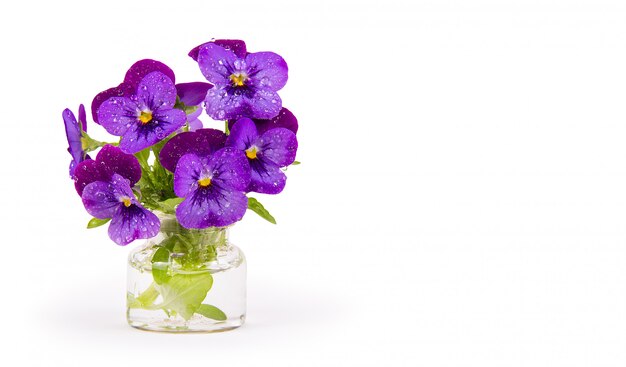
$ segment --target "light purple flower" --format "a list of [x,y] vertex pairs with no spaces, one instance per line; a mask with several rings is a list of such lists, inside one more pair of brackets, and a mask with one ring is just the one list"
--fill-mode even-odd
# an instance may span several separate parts
[[288,77],[288,66],[281,56],[271,52],[246,53],[245,57],[214,43],[207,43],[199,47],[197,60],[201,71],[207,80],[215,86],[207,92],[206,109],[208,115],[217,120],[227,120],[245,117],[263,119],[271,119],[278,114],[282,106],[282,102],[277,92],[286,84]]
[[247,208],[247,198],[244,191],[250,182],[250,170],[245,154],[235,149],[224,147],[207,158],[200,157],[194,154],[186,154],[178,162],[174,177],[174,191],[177,196],[186,198],[177,206],[176,215],[183,228],[196,228],[219,227],[227,226],[241,219]]
[[215,129],[200,129],[194,132],[183,132],[176,135],[169,140],[164,146],[160,152],[159,156],[159,160],[162,165],[171,172],[175,171],[179,159],[186,154],[193,153],[201,158],[204,158],[224,147],[226,136],[222,131]]
[[150,59],[144,59],[138,61],[131,66],[125,75],[124,81],[116,87],[110,88],[100,93],[93,99],[91,107],[92,117],[95,122],[100,123],[96,112],[102,103],[112,97],[130,97],[135,94],[137,88],[142,79],[148,74],[155,71],[159,71],[169,77],[175,83],[175,76],[173,71],[166,65],[158,61]]
[[68,151],[72,157],[69,168],[70,177],[75,179],[75,170],[77,165],[89,157],[83,149],[82,144],[82,133],[87,131],[86,116],[84,105],[79,105],[78,121],[75,116],[69,109],[65,109],[62,114],[64,122],[67,140],[68,140]]
[[135,153],[158,142],[183,126],[187,120],[184,111],[174,108],[176,100],[176,89],[172,80],[166,75],[158,71],[147,74],[139,83],[135,95],[128,97],[111,97],[101,104],[97,111],[99,122],[111,135],[122,136],[119,146],[125,153]]
[[131,182],[118,174],[113,174],[109,181],[96,181],[89,184],[85,187],[82,196],[83,203],[88,213],[96,218],[103,219],[112,218],[108,231],[109,236],[116,244],[124,246],[136,239],[153,237],[159,232],[160,222],[156,215],[143,207],[137,200],[130,186]]
[[251,167],[251,180],[247,190],[267,194],[278,194],[283,190],[286,182],[286,177],[280,168],[287,166],[294,162],[298,145],[296,135],[291,130],[284,128],[272,128],[259,135],[254,122],[247,118],[242,118],[235,123],[225,143],[226,147],[233,147],[245,153]]
[[105,145],[98,153],[95,160],[86,160],[77,165],[75,172],[75,187],[79,195],[82,195],[84,188],[89,184],[96,181],[110,181],[114,174],[118,174],[128,180],[132,187],[141,179],[141,167],[136,157],[131,154],[127,154],[123,152],[118,148],[111,145]]

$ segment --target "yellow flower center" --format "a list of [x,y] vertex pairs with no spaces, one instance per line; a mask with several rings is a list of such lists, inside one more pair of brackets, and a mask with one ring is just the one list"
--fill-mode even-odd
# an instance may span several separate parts
[[206,177],[208,178],[203,178],[199,180],[198,181],[199,186],[204,187],[206,187],[210,185],[211,183],[211,178]]
[[150,111],[142,111],[138,118],[141,122],[143,126],[144,125],[148,123],[152,120],[152,112]]
[[243,86],[248,78],[246,74],[240,73],[232,73],[229,78],[234,86],[240,87]]
[[251,147],[245,151],[246,155],[249,159],[256,159],[257,157],[257,151],[258,151],[256,146],[253,146]]
[[123,197],[122,200],[123,203],[125,207],[129,207],[132,203],[131,204],[131,199],[127,197]]

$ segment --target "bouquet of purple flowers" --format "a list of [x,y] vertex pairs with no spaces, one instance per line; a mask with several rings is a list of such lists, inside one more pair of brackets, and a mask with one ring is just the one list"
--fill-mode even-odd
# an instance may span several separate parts
[[[138,61],[129,68],[122,83],[96,95],[91,106],[92,119],[120,141],[108,143],[93,139],[87,133],[86,112],[82,104],[78,109],[78,120],[68,108],[63,113],[71,160],[69,171],[86,210],[92,217],[87,228],[93,228],[109,223],[108,235],[116,244],[124,246],[137,239],[150,239],[146,245],[130,253],[127,301],[127,317],[130,325],[143,329],[165,331],[214,331],[231,329],[242,325],[245,318],[245,258],[239,249],[228,242],[226,227],[242,219],[248,208],[274,224],[274,217],[249,193],[278,194],[285,188],[287,166],[296,164],[298,122],[293,114],[283,106],[278,92],[287,83],[288,69],[283,57],[271,52],[248,53],[244,42],[237,40],[214,40],[194,48],[189,53],[208,82],[176,83],[174,72],[162,62],[148,59]],[[210,118],[222,122],[223,129],[205,128],[199,118],[204,109]],[[99,149],[94,159],[88,154]],[[212,287],[219,277],[219,287]]]
[[[151,238],[159,233],[160,221],[154,211],[174,214],[182,227],[192,229],[228,226],[242,219],[248,208],[275,224],[274,219],[258,200],[247,195],[252,192],[277,195],[285,188],[286,178],[283,168],[294,164],[298,144],[296,136],[298,124],[293,114],[283,106],[278,91],[284,87],[288,78],[288,67],[282,57],[272,52],[247,52],[245,42],[238,40],[215,40],[195,47],[189,53],[208,82],[176,83],[174,71],[163,63],[148,59],[140,60],[129,68],[122,83],[96,95],[91,106],[92,120],[112,135],[120,137],[119,142],[107,143],[98,141],[88,136],[85,108],[80,105],[77,118],[68,108],[62,112],[71,156],[70,175],[88,213],[94,217],[87,226],[91,228],[109,223],[108,236],[119,245],[126,245],[134,240]],[[212,119],[224,122],[224,129],[204,128],[199,118],[203,108]],[[88,153],[98,149],[93,159]]]

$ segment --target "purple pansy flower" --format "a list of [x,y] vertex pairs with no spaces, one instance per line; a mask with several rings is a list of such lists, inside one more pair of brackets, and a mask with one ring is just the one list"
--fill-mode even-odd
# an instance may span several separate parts
[[[298,122],[296,118],[291,111],[284,107],[283,107],[277,116],[271,119],[253,119],[257,129],[257,133],[261,135],[265,132],[271,129],[280,127],[285,128],[291,130],[295,134],[297,134],[298,128]],[[237,121],[235,120],[229,120],[229,129],[232,130],[233,126]]]
[[108,231],[109,236],[116,244],[124,246],[136,239],[153,237],[159,232],[160,222],[157,216],[139,204],[132,190],[130,181],[115,172],[109,181],[96,181],[89,184],[85,187],[82,196],[83,203],[88,213],[96,218],[103,219],[112,218]]
[[247,190],[267,194],[278,194],[283,190],[286,182],[286,177],[280,168],[287,166],[294,162],[298,145],[295,133],[285,128],[274,128],[259,134],[254,122],[247,118],[242,118],[235,123],[226,141],[226,147],[234,147],[244,152],[248,159],[251,169],[251,180]]
[[148,74],[155,71],[159,71],[169,77],[175,83],[175,76],[173,71],[166,65],[158,61],[150,59],[144,59],[138,61],[131,66],[125,75],[124,81],[116,87],[108,89],[98,94],[92,102],[91,108],[93,120],[97,123],[99,122],[97,111],[101,104],[112,97],[130,97],[135,94],[137,88],[142,79]]
[[69,146],[68,151],[72,157],[69,168],[70,177],[75,178],[75,170],[77,165],[89,157],[82,148],[82,133],[87,131],[86,116],[84,105],[79,105],[78,120],[76,118],[74,114],[69,109],[65,109],[62,114],[64,122],[66,134]]
[[281,56],[271,52],[248,53],[244,56],[238,55],[232,50],[222,47],[215,43],[207,43],[199,47],[197,60],[201,71],[207,80],[215,85],[209,90],[206,99],[206,110],[208,115],[217,120],[227,120],[245,117],[264,119],[271,119],[278,114],[282,106],[282,102],[277,92],[286,84],[288,77],[288,66]]
[[97,111],[99,122],[111,135],[122,136],[119,146],[124,152],[135,153],[156,143],[183,126],[187,120],[184,111],[174,108],[176,100],[176,89],[172,80],[166,75],[157,70],[146,75],[139,83],[136,90],[136,94],[130,97],[111,97],[101,104]]
[[247,208],[247,198],[244,192],[250,181],[250,169],[244,153],[232,148],[223,148],[206,158],[200,157],[192,153],[184,155],[178,162],[174,176],[174,191],[177,196],[186,198],[177,206],[176,215],[183,228],[196,228],[219,227],[227,226],[241,219]]
[[204,158],[224,147],[226,136],[222,131],[215,129],[200,129],[194,132],[183,132],[176,135],[166,143],[160,152],[159,157],[160,163],[167,169],[173,173],[176,169],[177,163],[182,156],[189,153],[193,153],[202,158]]
[[136,157],[130,154],[126,154],[118,148],[111,145],[105,145],[98,153],[95,160],[86,160],[77,165],[75,172],[75,187],[79,195],[82,195],[85,187],[89,184],[96,181],[110,181],[114,174],[118,174],[129,181],[130,186],[134,186],[138,182],[141,177],[141,167]]

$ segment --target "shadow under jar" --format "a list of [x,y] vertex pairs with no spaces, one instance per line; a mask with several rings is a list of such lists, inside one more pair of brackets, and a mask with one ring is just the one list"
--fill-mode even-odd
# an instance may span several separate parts
[[187,229],[181,226],[174,215],[160,214],[161,226],[160,233],[145,244],[130,253],[128,263],[127,306],[127,319],[129,324],[138,329],[167,332],[217,332],[236,328],[244,324],[246,309],[246,262],[243,252],[228,241],[228,228]]

